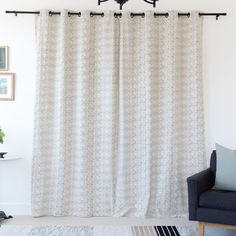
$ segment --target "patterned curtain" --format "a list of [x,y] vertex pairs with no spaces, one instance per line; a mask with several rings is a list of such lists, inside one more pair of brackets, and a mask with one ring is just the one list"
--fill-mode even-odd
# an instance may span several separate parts
[[170,12],[168,17],[154,17],[153,12],[146,12],[144,17],[131,17],[129,12],[124,12],[121,18],[114,18],[114,12],[105,12],[104,17],[98,16],[91,17],[89,12],[84,11],[81,16],[68,16],[68,12],[64,10],[60,16],[50,16],[46,10],[38,17],[36,26],[37,38],[38,72],[36,90],[34,149],[32,180],[32,212],[34,216],[43,216],[47,215],[60,216],[74,215],[83,217],[94,216],[134,216],[139,217],[150,216],[179,216],[187,213],[187,204],[186,177],[205,167],[204,142],[203,105],[201,62],[202,46],[202,21],[197,12],[192,12],[190,17],[178,17],[177,12]]

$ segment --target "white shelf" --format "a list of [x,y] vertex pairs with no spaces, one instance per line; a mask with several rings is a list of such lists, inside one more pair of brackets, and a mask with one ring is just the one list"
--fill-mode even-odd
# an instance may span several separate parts
[[5,158],[0,158],[0,161],[11,161],[20,159],[22,158],[18,156],[8,155],[6,153]]

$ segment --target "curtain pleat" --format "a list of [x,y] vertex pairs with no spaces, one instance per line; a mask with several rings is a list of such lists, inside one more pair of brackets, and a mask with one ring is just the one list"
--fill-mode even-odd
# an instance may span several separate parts
[[60,16],[50,16],[46,10],[36,19],[37,47],[37,72],[34,144],[32,179],[32,212],[35,217],[47,215],[60,216],[74,215],[83,217],[94,216],[177,216],[187,213],[186,177],[205,167],[204,144],[203,104],[201,63],[202,49],[202,21],[197,12],[192,12],[190,18],[178,17],[176,12],[170,12],[169,17],[154,17],[152,12],[146,12],[144,18],[138,17],[131,18],[129,12],[123,12],[122,18],[115,18],[113,12],[106,12],[104,17],[98,16],[90,17],[90,12],[84,10],[81,17],[69,15],[65,9]]

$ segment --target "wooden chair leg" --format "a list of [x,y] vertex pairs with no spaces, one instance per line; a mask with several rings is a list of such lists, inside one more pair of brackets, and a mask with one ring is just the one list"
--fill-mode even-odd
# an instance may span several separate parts
[[198,236],[204,236],[204,230],[205,226],[204,223],[200,222],[199,221],[198,228]]

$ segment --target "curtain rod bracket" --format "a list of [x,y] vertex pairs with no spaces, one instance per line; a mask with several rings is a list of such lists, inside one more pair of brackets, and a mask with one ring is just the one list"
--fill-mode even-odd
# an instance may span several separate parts
[[219,21],[219,17],[222,16],[227,16],[227,13],[199,13],[199,16],[215,16],[217,21],[218,19]]

